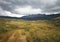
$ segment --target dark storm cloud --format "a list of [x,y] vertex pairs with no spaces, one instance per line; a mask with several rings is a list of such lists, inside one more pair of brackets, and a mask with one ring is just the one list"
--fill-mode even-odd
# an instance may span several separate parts
[[0,7],[4,10],[8,11],[12,11],[13,10],[15,5],[10,2],[7,2],[7,0],[1,0],[0,3]]
[[43,12],[47,13],[45,12],[49,13],[60,12],[60,7],[59,9],[60,5],[60,0],[0,0],[0,6],[3,10],[15,13],[15,11],[14,11],[17,7],[21,7],[30,6],[36,9],[37,9],[37,8],[42,10],[42,12]]

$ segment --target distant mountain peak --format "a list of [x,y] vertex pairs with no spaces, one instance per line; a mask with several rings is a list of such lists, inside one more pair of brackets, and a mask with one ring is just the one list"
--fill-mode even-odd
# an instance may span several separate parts
[[21,19],[28,20],[49,20],[53,18],[59,17],[60,15],[60,14],[53,14],[49,15],[43,14],[32,14],[34,15],[29,15],[21,17]]

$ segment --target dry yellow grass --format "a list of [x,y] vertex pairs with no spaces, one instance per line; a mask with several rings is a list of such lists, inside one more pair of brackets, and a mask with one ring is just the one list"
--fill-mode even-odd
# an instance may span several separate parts
[[[31,21],[23,20],[9,20],[9,22],[6,18],[6,22],[5,20],[4,25],[2,25],[7,31],[2,33],[0,33],[0,42],[60,42],[60,29],[53,24],[46,20],[38,20],[34,21],[36,20]],[[4,23],[2,22],[0,23],[0,24]],[[1,26],[0,25],[0,27],[1,27]]]

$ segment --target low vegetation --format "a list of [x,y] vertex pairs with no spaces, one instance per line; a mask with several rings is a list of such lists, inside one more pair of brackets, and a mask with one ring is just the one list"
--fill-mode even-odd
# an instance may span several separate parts
[[60,42],[60,17],[58,20],[57,18],[50,21],[51,20],[31,20],[27,21],[29,20],[24,20],[12,19],[0,18],[0,42]]

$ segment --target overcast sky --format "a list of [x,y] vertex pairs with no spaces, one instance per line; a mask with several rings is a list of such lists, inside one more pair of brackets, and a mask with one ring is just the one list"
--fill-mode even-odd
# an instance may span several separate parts
[[12,16],[16,17],[14,16],[19,17],[26,15],[32,14],[45,13],[49,14],[50,13],[56,13],[60,12],[60,0],[0,0],[0,16]]

